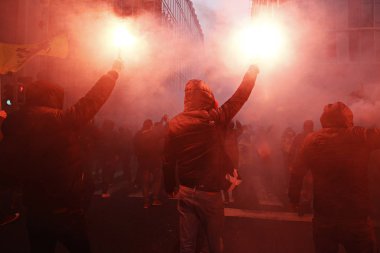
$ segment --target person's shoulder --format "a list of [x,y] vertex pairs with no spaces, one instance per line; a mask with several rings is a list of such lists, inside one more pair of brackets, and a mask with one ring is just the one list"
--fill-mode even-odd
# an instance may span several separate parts
[[304,135],[301,136],[301,133],[300,136],[301,138],[302,136],[303,142],[301,144],[304,146],[302,147],[307,147],[312,145],[317,142],[321,135],[323,135],[324,130],[322,128],[321,130],[315,131],[307,134],[306,136]]
[[[53,131],[60,127],[62,124],[61,110],[47,107],[32,107],[28,108],[24,108],[14,113],[9,116],[9,122],[4,121],[5,128],[12,128],[17,129],[20,131],[31,132],[35,132],[37,133],[41,131],[45,131],[47,128],[49,131]],[[9,123],[9,127],[5,126]]]
[[41,120],[46,123],[52,123],[50,124],[59,123],[64,123],[63,120],[63,110],[47,107],[34,107],[36,108],[31,108],[29,111],[29,118],[31,118],[31,120],[36,119]]
[[178,114],[170,120],[168,126],[169,132],[176,132],[188,129],[192,129],[195,127],[199,127],[200,125],[209,124],[211,117],[209,112],[205,110],[198,110],[196,111],[189,111],[183,112]]
[[348,131],[355,133],[362,133],[367,131],[368,129],[364,127],[358,126],[354,126],[347,129],[350,130]]
[[367,129],[362,127],[354,126],[355,127],[343,128],[323,128],[321,129],[308,134],[305,138],[305,142],[312,143],[319,143],[322,141],[327,141],[331,139],[341,138],[348,139],[357,138],[361,138],[365,136],[366,135],[366,131]]
[[228,117],[228,113],[229,109],[228,110],[228,106],[226,103],[221,106],[222,107],[215,108],[211,110],[207,113],[209,113],[210,120],[214,121],[216,125],[227,125],[229,124],[231,119]]
[[359,126],[349,127],[348,130],[349,134],[353,136],[354,137],[359,138],[363,140],[367,139],[368,131],[370,131],[373,129],[369,129],[364,127]]
[[303,133],[299,133],[295,135],[294,139],[294,143],[296,143],[300,141],[306,137]]
[[198,110],[194,111],[188,111],[182,112],[173,117],[169,122],[169,126],[174,124],[183,123],[191,121],[201,120],[203,119],[205,120],[209,118],[210,116],[209,112],[205,110]]
[[185,112],[182,112],[178,114],[171,119],[169,120],[168,125],[168,129],[169,133],[172,133],[176,131],[176,129],[186,121],[188,116],[187,116]]
[[183,112],[180,113],[176,115],[171,119],[168,121],[168,123],[169,125],[175,122],[182,117],[183,117]]

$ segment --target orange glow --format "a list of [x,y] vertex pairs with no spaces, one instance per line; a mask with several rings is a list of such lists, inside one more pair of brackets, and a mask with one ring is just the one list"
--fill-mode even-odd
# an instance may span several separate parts
[[285,29],[277,22],[274,17],[267,17],[263,16],[257,18],[238,32],[234,37],[234,41],[233,43],[234,47],[238,49],[239,55],[243,56],[244,60],[263,63],[264,62],[271,62],[279,60],[283,57],[286,52],[287,37]]
[[99,30],[99,41],[101,41],[104,54],[121,57],[122,59],[127,61],[129,65],[140,61],[144,58],[148,51],[147,44],[140,31],[137,24],[134,20],[128,19],[121,19],[110,17],[109,19],[104,21],[101,28]]
[[6,111],[2,110],[0,110],[0,117],[4,119],[7,118],[7,114]]
[[114,32],[113,41],[115,46],[119,48],[125,47],[129,47],[133,46],[136,42],[137,39],[126,26],[121,24],[115,27]]

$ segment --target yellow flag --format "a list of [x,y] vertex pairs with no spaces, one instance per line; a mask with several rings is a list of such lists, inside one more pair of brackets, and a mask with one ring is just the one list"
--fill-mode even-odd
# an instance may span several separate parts
[[56,36],[49,40],[41,43],[31,44],[10,44],[0,43],[0,74],[4,74],[8,72],[16,72],[22,68],[26,62],[35,56],[39,55],[44,56],[49,56],[62,58],[66,58],[68,54],[68,39],[66,34],[63,34]]

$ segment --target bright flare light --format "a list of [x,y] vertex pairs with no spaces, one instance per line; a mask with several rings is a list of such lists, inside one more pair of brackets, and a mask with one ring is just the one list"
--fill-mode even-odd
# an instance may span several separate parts
[[146,45],[144,41],[136,28],[136,24],[135,24],[129,20],[115,20],[109,27],[108,32],[107,41],[108,47],[110,51],[114,56],[116,52],[116,54],[123,59],[128,59],[128,62],[138,60],[146,49]]
[[240,51],[240,54],[247,58],[247,60],[257,62],[278,60],[285,53],[286,41],[286,37],[284,29],[272,19],[268,18],[258,18],[252,23],[241,31],[240,31],[236,37],[235,45],[237,45]]
[[133,46],[136,42],[136,37],[124,26],[117,26],[114,32],[114,45],[119,48]]

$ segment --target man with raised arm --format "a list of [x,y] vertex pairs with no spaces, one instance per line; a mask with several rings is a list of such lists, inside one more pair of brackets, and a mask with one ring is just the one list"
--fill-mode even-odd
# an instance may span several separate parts
[[113,69],[99,79],[88,93],[72,106],[63,110],[64,91],[60,86],[46,81],[37,81],[31,84],[26,93],[26,103],[20,110],[8,116],[2,127],[4,138],[0,148],[0,183],[17,184],[23,188],[23,200],[27,213],[27,228],[29,236],[31,253],[54,253],[57,241],[61,242],[70,252],[90,253],[90,247],[85,226],[84,212],[86,185],[85,166],[79,138],[79,133],[90,121],[105,103],[113,90],[121,68],[121,61],[115,61]]
[[251,66],[245,75],[241,84],[229,100],[219,107],[211,90],[203,80],[191,80],[186,84],[184,104],[184,111],[170,120],[168,135],[165,146],[165,156],[163,169],[165,186],[168,193],[173,193],[179,184],[178,195],[178,209],[180,216],[180,253],[195,253],[198,233],[204,234],[205,243],[201,246],[208,245],[209,253],[218,253],[223,252],[223,244],[222,235],[224,220],[224,207],[220,191],[225,184],[226,173],[233,174],[233,165],[226,154],[224,144],[224,137],[229,124],[248,99],[255,84],[256,78],[259,71],[256,66]]

